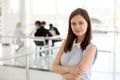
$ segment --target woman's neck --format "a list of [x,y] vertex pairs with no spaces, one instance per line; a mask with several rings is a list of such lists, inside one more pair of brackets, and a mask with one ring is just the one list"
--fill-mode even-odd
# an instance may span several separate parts
[[84,36],[80,36],[82,37],[78,37],[76,40],[76,43],[82,42],[84,40]]

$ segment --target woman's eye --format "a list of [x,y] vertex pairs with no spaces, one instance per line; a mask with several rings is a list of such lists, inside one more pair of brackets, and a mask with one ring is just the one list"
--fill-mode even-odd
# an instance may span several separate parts
[[79,22],[79,25],[83,24],[83,22]]
[[77,25],[75,23],[71,23],[71,25]]

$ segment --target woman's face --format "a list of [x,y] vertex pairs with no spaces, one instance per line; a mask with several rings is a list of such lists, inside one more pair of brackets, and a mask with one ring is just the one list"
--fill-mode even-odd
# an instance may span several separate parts
[[87,30],[87,26],[88,26],[86,21],[81,15],[78,15],[74,16],[71,20],[71,28],[74,34],[78,37],[84,36]]

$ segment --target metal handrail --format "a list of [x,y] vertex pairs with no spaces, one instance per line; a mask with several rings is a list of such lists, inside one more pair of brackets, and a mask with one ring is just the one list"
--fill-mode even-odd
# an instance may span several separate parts
[[42,39],[55,40],[65,40],[59,36],[46,37],[41,37],[43,36],[39,37],[29,36],[21,36],[9,35],[0,35],[0,37],[9,38],[28,38],[36,40],[35,39],[37,40]]
[[0,58],[0,61],[3,61],[8,60],[13,58],[17,58],[27,56],[38,53],[39,52],[49,51],[50,50],[59,48],[59,46],[55,47],[49,47],[41,50],[29,52],[25,54],[20,54],[19,56],[19,54],[11,56],[5,57]]

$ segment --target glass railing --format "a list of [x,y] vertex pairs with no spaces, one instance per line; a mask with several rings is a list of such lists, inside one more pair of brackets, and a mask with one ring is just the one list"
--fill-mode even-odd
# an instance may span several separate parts
[[[63,39],[59,39],[61,38],[56,36],[54,37],[34,37],[26,36],[20,37],[16,36],[2,35],[1,35],[0,52],[1,53],[3,54],[0,54],[0,65],[5,66],[10,66],[14,67],[25,68],[26,70],[26,80],[30,80],[29,77],[30,79],[29,73],[29,69],[32,69],[46,71],[50,71],[50,67],[53,61],[54,57],[55,57],[58,50],[59,46],[58,44],[60,44]],[[45,40],[48,40],[48,44],[43,44],[41,45],[42,44],[37,45],[36,46],[35,41],[37,41],[45,43]],[[59,40],[57,45],[57,42],[56,44],[55,42],[56,45],[54,46],[52,46],[52,40]]]
[[[21,49],[22,50],[23,50],[23,53],[21,52],[20,51],[18,55],[18,53],[13,55],[9,56],[0,57],[0,65],[5,66],[9,66],[21,68],[25,68],[26,72],[26,80],[30,80],[30,69],[35,69],[43,71],[50,71],[50,67],[52,63],[55,56],[54,52],[55,53],[56,53],[58,48],[60,47],[57,46],[55,47],[49,47],[44,49],[34,50],[35,51],[30,51],[30,48],[23,48],[25,49],[25,50]],[[27,49],[29,50],[27,51],[26,51]]]

